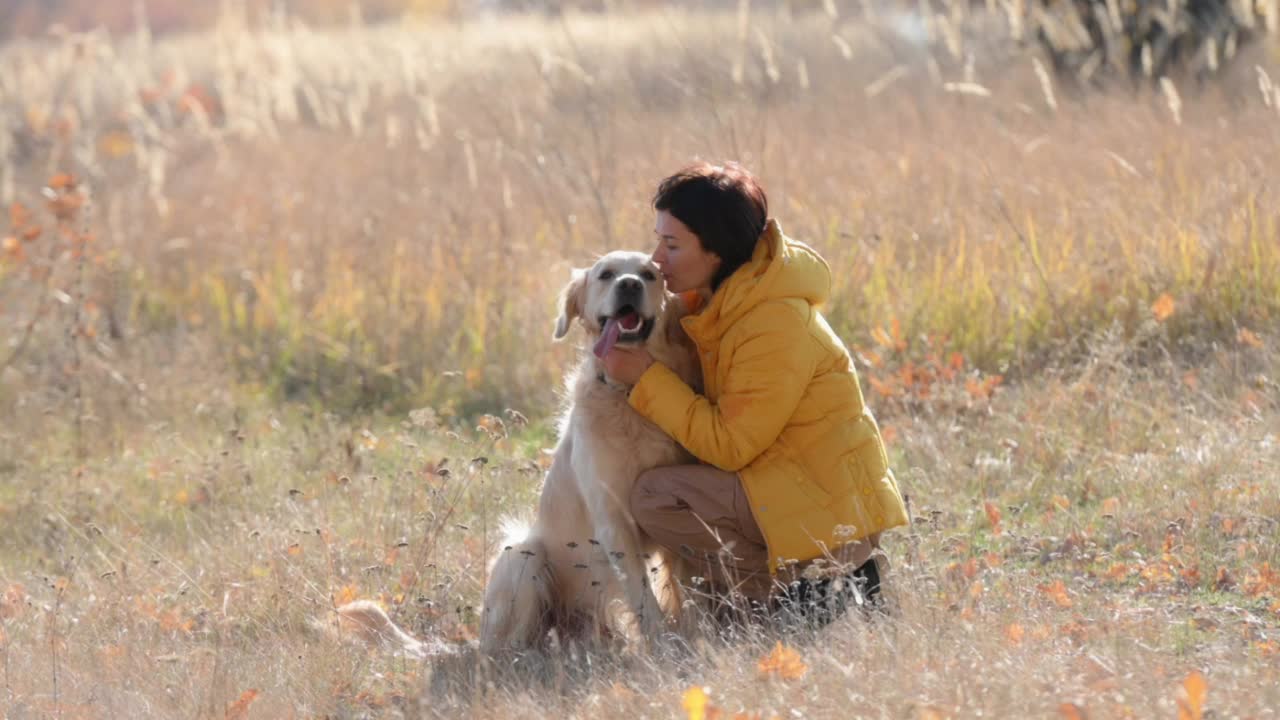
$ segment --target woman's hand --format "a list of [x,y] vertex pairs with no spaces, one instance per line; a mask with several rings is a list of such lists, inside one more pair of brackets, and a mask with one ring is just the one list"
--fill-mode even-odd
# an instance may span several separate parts
[[617,382],[630,386],[634,386],[643,374],[655,361],[649,352],[643,348],[632,348],[615,346],[603,357],[603,363],[608,377]]

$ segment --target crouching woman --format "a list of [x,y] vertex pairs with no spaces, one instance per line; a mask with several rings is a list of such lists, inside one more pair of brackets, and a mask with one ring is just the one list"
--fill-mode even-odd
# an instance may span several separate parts
[[[652,469],[639,477],[629,503],[642,532],[697,566],[719,597],[746,602],[734,604],[771,612],[787,609],[825,623],[851,605],[876,605],[886,567],[878,545],[883,532],[908,522],[902,496],[891,472],[879,428],[864,401],[851,355],[818,310],[831,291],[831,270],[815,250],[784,235],[778,221],[768,217],[766,194],[757,179],[740,165],[700,163],[662,180],[654,199],[656,244],[652,259],[662,270],[668,289],[683,296],[691,311],[681,322],[699,352],[705,387],[700,395],[641,348],[615,347],[604,360],[610,378],[632,385],[629,404],[690,451],[702,464]],[[825,565],[819,558],[839,560],[840,572],[804,572]]]

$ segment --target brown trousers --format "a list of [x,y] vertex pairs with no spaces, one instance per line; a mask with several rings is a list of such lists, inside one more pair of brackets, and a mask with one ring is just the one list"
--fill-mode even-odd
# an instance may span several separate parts
[[[770,560],[762,533],[751,511],[747,495],[737,474],[706,465],[682,465],[655,468],[640,474],[629,499],[632,514],[641,530],[660,545],[679,555],[693,566],[695,575],[705,579],[716,593],[740,593],[749,599],[763,601],[805,569],[803,565],[775,577],[770,574]],[[874,538],[848,544],[838,549],[836,560],[857,567],[867,560],[875,546]]]

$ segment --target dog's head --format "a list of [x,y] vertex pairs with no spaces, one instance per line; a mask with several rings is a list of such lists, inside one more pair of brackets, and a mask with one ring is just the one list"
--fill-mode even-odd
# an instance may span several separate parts
[[628,251],[616,251],[603,256],[589,270],[575,269],[571,280],[560,295],[561,311],[553,336],[557,341],[566,335],[574,319],[579,319],[588,331],[609,344],[643,344],[662,320],[666,307],[666,290],[659,270],[646,253]]

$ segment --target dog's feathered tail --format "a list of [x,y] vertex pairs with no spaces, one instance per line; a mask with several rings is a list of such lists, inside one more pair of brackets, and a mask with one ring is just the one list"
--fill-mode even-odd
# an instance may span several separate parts
[[[499,526],[502,547],[511,546],[524,542],[529,539],[532,532],[531,522],[528,518],[517,516],[509,516],[502,519]],[[497,560],[496,555],[491,564]]]
[[483,602],[480,638],[481,651],[491,653],[502,650],[527,648],[537,643],[548,628],[551,615],[553,578],[544,542],[531,531],[527,521],[519,518],[507,518],[501,524],[503,543],[491,564]]
[[354,640],[366,645],[390,648],[412,657],[421,659],[434,655],[447,654],[451,650],[442,643],[428,643],[415,638],[395,624],[379,604],[369,600],[357,600],[342,605],[332,610],[333,616],[327,621],[314,620],[311,625],[325,634],[340,640]]

